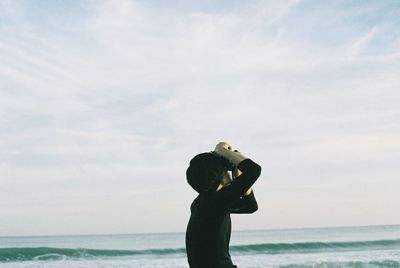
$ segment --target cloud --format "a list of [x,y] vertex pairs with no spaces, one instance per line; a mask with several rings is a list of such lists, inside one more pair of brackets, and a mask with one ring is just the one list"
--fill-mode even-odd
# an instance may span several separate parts
[[16,18],[20,18],[23,9],[24,1],[16,0],[15,1],[11,0],[4,0],[0,2],[0,16],[5,17],[8,19]]
[[[3,2],[0,53],[0,153],[1,189],[7,189],[0,202],[12,209],[17,202],[28,209],[19,211],[28,217],[29,203],[34,201],[37,213],[46,202],[62,197],[59,204],[65,207],[78,207],[83,202],[89,202],[81,211],[94,209],[96,202],[109,202],[103,216],[115,209],[117,216],[132,208],[144,213],[145,208],[130,204],[129,198],[154,208],[148,215],[155,218],[158,202],[173,204],[177,224],[171,224],[172,219],[163,219],[165,225],[184,226],[187,206],[177,207],[176,203],[190,202],[193,192],[185,183],[184,172],[191,157],[198,152],[211,151],[217,142],[224,139],[231,142],[244,153],[262,164],[265,172],[257,190],[264,203],[272,202],[270,189],[283,189],[281,198],[293,201],[296,189],[289,187],[299,180],[305,187],[305,197],[316,192],[310,186],[335,181],[336,191],[357,195],[357,189],[344,189],[345,181],[359,182],[365,176],[370,181],[391,182],[398,169],[394,159],[398,158],[399,145],[397,139],[400,127],[397,121],[400,83],[398,76],[400,48],[400,34],[390,6],[380,5],[378,14],[374,3],[368,2],[353,7],[341,2],[325,7],[314,1],[285,1],[225,2],[216,6],[214,2],[182,2],[171,5],[153,2],[123,1],[88,1],[66,7],[47,5],[43,8],[33,7],[31,2]],[[133,231],[145,230],[146,225],[129,218]],[[323,219],[310,219],[305,225],[328,225]],[[74,213],[66,208],[65,215],[57,214],[56,207],[46,208],[61,217],[70,217]],[[291,219],[277,216],[274,224],[283,226]],[[63,228],[52,225],[51,233],[62,232]],[[107,230],[96,230],[111,232],[121,227],[116,223]],[[151,202],[146,199],[154,192],[160,193]],[[249,227],[265,228],[261,221]],[[19,232],[8,225],[5,232]],[[304,199],[305,204],[311,205],[312,199]],[[378,179],[379,170],[386,177]],[[371,202],[365,197],[359,197],[366,203]],[[323,196],[316,195],[324,203]],[[100,211],[96,217],[102,220]]]
[[354,41],[350,49],[354,53],[359,53],[360,51],[361,50],[367,46],[376,35],[378,32],[378,28],[375,26],[374,26],[365,34]]

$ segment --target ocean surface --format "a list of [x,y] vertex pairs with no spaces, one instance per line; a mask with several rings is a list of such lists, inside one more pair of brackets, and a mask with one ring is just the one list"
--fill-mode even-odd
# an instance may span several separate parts
[[[289,268],[328,267],[400,267],[400,225],[384,226],[292,229],[276,230],[232,231],[230,252],[234,263],[240,267],[285,267]],[[52,236],[0,237],[0,267],[82,267],[188,267],[185,250],[184,233],[158,233],[154,234],[89,235],[61,236]]]

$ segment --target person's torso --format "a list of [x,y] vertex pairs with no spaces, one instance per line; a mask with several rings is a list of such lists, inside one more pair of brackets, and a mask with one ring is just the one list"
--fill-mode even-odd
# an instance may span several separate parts
[[235,267],[232,262],[229,252],[229,246],[231,231],[231,220],[229,211],[222,213],[216,213],[213,209],[211,199],[206,195],[199,195],[193,202],[191,206],[191,216],[188,223],[186,233],[186,249],[189,263],[191,267]]

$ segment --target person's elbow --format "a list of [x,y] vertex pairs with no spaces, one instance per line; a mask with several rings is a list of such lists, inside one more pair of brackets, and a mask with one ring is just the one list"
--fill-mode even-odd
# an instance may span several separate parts
[[257,204],[255,205],[249,210],[249,214],[251,214],[255,213],[258,209],[258,205]]
[[242,173],[246,174],[250,177],[256,178],[256,179],[260,176],[261,172],[261,166],[256,163],[250,159],[246,159],[240,163],[238,167],[242,172]]
[[261,174],[261,171],[262,169],[260,165],[256,164],[256,173],[258,178]]
[[256,163],[253,162],[253,166],[251,170],[252,170],[251,172],[252,176],[256,178],[257,180],[261,174],[261,170],[262,170],[261,166]]

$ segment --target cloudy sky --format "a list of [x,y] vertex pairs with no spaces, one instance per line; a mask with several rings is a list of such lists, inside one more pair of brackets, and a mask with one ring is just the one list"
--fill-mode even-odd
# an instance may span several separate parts
[[253,215],[233,215],[233,230],[383,224],[400,224],[400,194],[400,2],[396,0],[366,1],[273,0],[267,1],[131,1],[127,0],[93,1],[46,1],[0,0],[0,235],[77,234],[100,233],[184,232],[189,216],[189,207],[196,194],[186,182],[185,173],[189,160],[197,153],[213,150],[218,141],[227,141],[264,168],[254,187],[260,210]]

